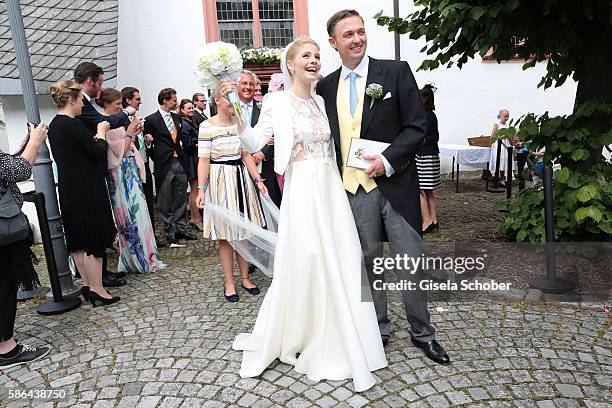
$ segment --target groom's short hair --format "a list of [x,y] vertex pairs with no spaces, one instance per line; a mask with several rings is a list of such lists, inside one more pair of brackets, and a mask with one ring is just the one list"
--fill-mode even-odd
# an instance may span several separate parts
[[334,30],[338,22],[348,17],[357,16],[361,18],[362,22],[364,22],[362,17],[356,10],[348,9],[344,9],[337,12],[328,19],[327,24],[327,30],[329,37],[333,36]]

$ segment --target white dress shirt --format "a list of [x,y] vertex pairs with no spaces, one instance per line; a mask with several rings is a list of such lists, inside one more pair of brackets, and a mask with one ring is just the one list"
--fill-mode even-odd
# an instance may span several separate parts
[[[369,58],[366,54],[359,64],[352,70],[348,68],[342,63],[340,78],[343,82],[344,92],[347,98],[349,98],[350,92],[350,81],[349,74],[354,71],[356,75],[356,85],[358,96],[359,94],[360,99],[365,97],[365,90],[369,67]],[[385,168],[385,172],[388,177],[394,174],[395,171],[386,158],[381,153],[381,158]],[[346,106],[350,106],[348,102]]]

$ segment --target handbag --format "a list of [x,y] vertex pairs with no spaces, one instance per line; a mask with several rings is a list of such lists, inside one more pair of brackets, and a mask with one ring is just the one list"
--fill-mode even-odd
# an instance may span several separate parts
[[30,230],[29,222],[18,205],[9,188],[7,191],[0,199],[0,246],[4,246],[23,240],[27,238]]

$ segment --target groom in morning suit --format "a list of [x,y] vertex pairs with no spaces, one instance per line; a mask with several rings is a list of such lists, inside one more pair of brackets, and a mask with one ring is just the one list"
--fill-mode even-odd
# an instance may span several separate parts
[[[362,17],[354,10],[342,10],[332,15],[327,24],[330,45],[339,52],[343,65],[318,83],[317,92],[323,97],[337,153],[336,157],[358,230],[371,288],[373,280],[384,280],[384,274],[373,274],[373,258],[383,256],[383,241],[388,241],[391,252],[418,258],[422,252],[421,221],[418,180],[415,159],[415,155],[425,136],[427,124],[425,113],[414,77],[407,63],[369,58],[366,54],[367,38]],[[422,349],[430,359],[440,364],[450,364],[450,360],[444,349],[435,341],[435,330],[430,322],[426,292],[418,290],[402,291],[406,315],[411,327],[411,339],[414,345]],[[368,139],[391,144],[379,155],[365,157],[373,163],[365,171],[345,166],[352,138]],[[387,310],[387,292],[372,290],[372,298],[374,302],[383,344],[387,345],[390,335],[390,323]],[[382,85],[384,95],[374,100],[365,93],[370,84]],[[402,277],[398,271],[399,278],[417,282],[422,279],[422,269]]]

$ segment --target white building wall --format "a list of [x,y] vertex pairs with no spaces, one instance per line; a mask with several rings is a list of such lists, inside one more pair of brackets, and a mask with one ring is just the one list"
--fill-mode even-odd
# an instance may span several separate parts
[[[560,88],[543,90],[536,87],[545,70],[545,63],[523,72],[521,63],[513,62],[498,64],[494,62],[483,63],[478,57],[464,66],[462,70],[440,68],[434,71],[415,71],[425,57],[419,51],[425,42],[411,40],[405,34],[401,37],[401,59],[410,63],[419,86],[432,81],[438,88],[436,95],[436,113],[439,119],[440,143],[467,143],[466,138],[489,133],[498,111],[502,107],[510,110],[512,119],[529,112],[542,113],[547,110],[553,115],[571,113],[577,84],[570,80]],[[160,89],[168,86],[176,89],[179,98],[190,97],[194,92],[202,90],[193,73],[193,58],[198,49],[205,44],[204,18],[201,0],[183,0],[179,3],[160,0],[133,0],[119,2],[118,89],[130,85],[140,88],[143,100],[141,114],[146,116],[158,108],[157,95]],[[340,0],[332,2],[323,0],[308,0],[310,35],[321,45],[322,73],[327,74],[339,67],[340,61],[336,51],[329,46],[325,23],[334,12],[343,8],[355,8],[364,18],[368,36],[368,55],[377,58],[394,59],[393,33],[388,32],[386,28],[377,26],[372,16],[382,9],[388,16],[393,14],[392,1]],[[0,96],[6,118],[9,148],[17,147],[24,133],[25,113],[21,96]],[[39,96],[42,119],[48,122],[53,116],[54,111],[48,96]],[[406,16],[412,7],[410,2],[400,1],[400,16]],[[443,172],[450,172],[450,158],[442,158]]]
[[146,116],[158,109],[157,96],[161,88],[170,87],[176,89],[178,99],[189,98],[196,92],[203,91],[194,74],[194,58],[196,53],[205,43],[205,36],[202,0],[182,0],[178,2],[163,0],[133,0],[119,2],[118,82],[116,87],[134,86],[140,90],[142,99],[141,115]]

